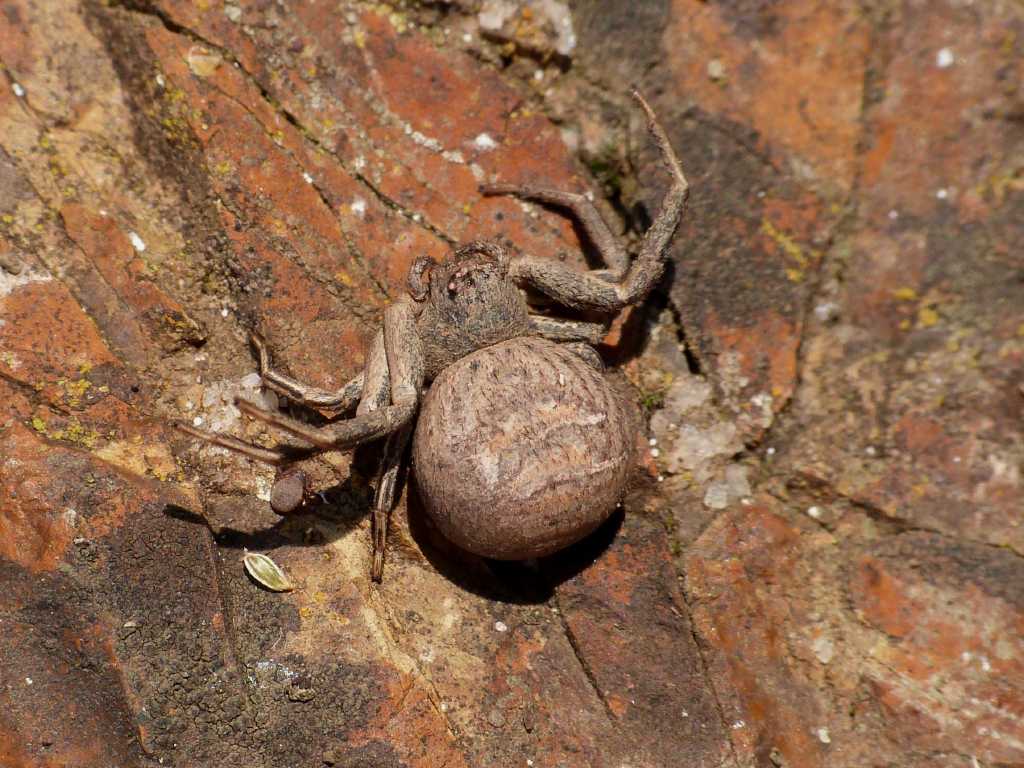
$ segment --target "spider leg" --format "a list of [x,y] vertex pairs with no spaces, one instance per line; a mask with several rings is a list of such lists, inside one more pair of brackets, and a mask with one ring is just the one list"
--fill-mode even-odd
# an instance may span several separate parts
[[356,410],[357,415],[373,412],[388,404],[390,400],[390,377],[385,346],[385,339],[383,329],[376,334],[368,356],[367,362],[364,368],[364,381],[359,404]]
[[562,348],[571,352],[595,369],[602,372],[606,370],[604,362],[597,351],[589,344],[578,341],[576,342],[566,342],[561,344]]
[[635,90],[632,95],[646,115],[649,129],[672,176],[672,183],[652,224],[645,234],[637,257],[618,281],[610,282],[599,272],[579,272],[554,260],[525,257],[512,261],[510,273],[520,284],[535,288],[564,306],[575,309],[615,312],[642,299],[662,274],[668,245],[680,221],[688,195],[688,184],[679,162],[664,131],[650,107]]
[[246,415],[264,422],[311,444],[321,450],[341,450],[353,447],[391,433],[409,421],[415,413],[416,401],[390,405],[376,411],[319,427],[315,427],[281,413],[263,408],[243,398],[236,398],[235,405]]
[[[419,392],[425,377],[423,354],[415,323],[415,309],[409,299],[392,305],[385,312],[383,333],[385,360],[381,363],[379,356],[372,355],[366,370],[366,391],[354,418],[328,424],[322,427],[312,427],[283,414],[261,408],[246,400],[238,399],[235,403],[243,412],[323,449],[349,448],[386,435],[390,437],[381,469],[374,511],[374,539],[372,577],[379,581],[381,577],[388,515],[394,502],[399,466],[418,405]],[[390,385],[390,402],[378,396],[385,374]]]
[[486,196],[509,195],[567,209],[576,217],[612,274],[616,279],[620,279],[629,267],[629,255],[615,236],[591,199],[582,194],[561,191],[549,188],[528,186],[517,186],[506,184],[487,184],[480,187],[480,192]]
[[[401,462],[411,429],[408,425],[388,437],[377,472],[376,490],[371,521],[372,531],[372,553],[371,578],[378,583],[382,580],[385,549],[389,516],[394,506]],[[362,399],[357,410],[357,415],[372,413],[387,405],[391,400],[389,367],[382,330],[370,355],[365,371],[365,384]]]
[[[253,445],[227,435],[202,430],[187,424],[176,422],[172,426],[180,432],[208,443],[222,447],[247,456],[258,461],[272,465],[278,466],[295,459],[295,453],[289,454],[279,450],[268,449]],[[302,451],[303,449],[297,447],[294,451]]]
[[389,435],[378,473],[376,495],[372,519],[372,531],[373,541],[371,575],[372,580],[378,583],[382,581],[389,517],[395,503],[402,460],[412,432],[411,424]]
[[581,341],[591,344],[597,344],[602,341],[607,331],[607,324],[557,318],[540,315],[530,315],[530,320],[533,332],[552,341]]
[[346,412],[360,399],[364,385],[364,373],[360,373],[339,389],[333,392],[316,388],[302,383],[270,367],[269,356],[264,339],[258,334],[251,333],[250,342],[256,351],[259,359],[259,370],[264,386],[301,404],[312,407],[321,407]]

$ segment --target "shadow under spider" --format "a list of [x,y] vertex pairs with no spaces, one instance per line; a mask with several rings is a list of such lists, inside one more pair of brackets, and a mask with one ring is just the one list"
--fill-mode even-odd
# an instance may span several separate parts
[[[539,605],[549,602],[560,584],[573,578],[593,563],[610,545],[622,524],[624,513],[619,508],[597,529],[581,541],[547,557],[525,561],[501,561],[485,558],[463,550],[445,539],[435,529],[423,507],[414,484],[404,486],[409,532],[426,561],[447,580],[462,590],[491,601],[521,605]],[[372,493],[366,487],[354,488],[350,477],[339,484],[321,492],[299,512],[279,519],[272,525],[258,531],[245,531],[225,526],[215,530],[204,516],[176,504],[164,506],[164,514],[177,520],[208,527],[218,548],[234,550],[272,551],[281,546],[321,546],[344,537],[356,529],[372,509]],[[313,520],[328,523],[332,529],[328,535],[319,527],[315,529],[321,535],[311,538],[301,534]],[[402,556],[397,548],[392,548],[392,563]],[[371,459],[373,455],[364,455],[359,459]]]

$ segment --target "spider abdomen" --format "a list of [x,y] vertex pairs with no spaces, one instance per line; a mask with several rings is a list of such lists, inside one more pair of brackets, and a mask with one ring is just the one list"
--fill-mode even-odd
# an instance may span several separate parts
[[415,477],[424,506],[444,536],[466,550],[495,559],[523,559],[547,555],[585,537],[610,515],[622,495],[634,456],[637,423],[634,410],[604,375],[568,349],[539,337],[520,337],[475,351],[439,373],[423,402],[414,437],[413,454]]

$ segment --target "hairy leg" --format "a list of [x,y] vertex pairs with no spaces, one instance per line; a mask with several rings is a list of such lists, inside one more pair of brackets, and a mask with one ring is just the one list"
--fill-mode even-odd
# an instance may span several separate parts
[[609,272],[616,279],[620,279],[629,267],[629,256],[619,241],[612,233],[607,223],[591,200],[585,195],[541,187],[525,186],[517,186],[505,184],[487,184],[480,187],[480,191],[486,196],[509,195],[568,209],[577,219],[596,248]]
[[335,391],[322,390],[302,383],[270,367],[269,356],[264,339],[256,333],[251,333],[250,342],[256,351],[259,359],[259,370],[263,385],[280,395],[286,396],[303,405],[314,407],[322,407],[343,412],[349,410],[360,399],[364,384],[364,373],[360,373],[339,389]]
[[[378,469],[374,504],[371,521],[372,527],[372,553],[371,578],[378,583],[382,580],[385,549],[389,516],[394,506],[402,460],[412,425],[407,425],[388,436]],[[370,414],[389,404],[392,400],[391,381],[384,333],[383,329],[378,336],[370,355],[365,371],[365,384],[364,395],[357,409],[357,415]],[[403,334],[415,334],[415,329],[403,326],[391,329],[397,346]]]
[[424,376],[422,355],[413,317],[413,308],[409,302],[400,302],[390,306],[385,312],[384,345],[390,377],[391,403],[375,409],[365,408],[353,418],[315,427],[275,411],[269,411],[241,398],[236,399],[236,406],[245,413],[325,450],[349,448],[389,434],[408,423],[415,413],[419,390]]
[[517,259],[511,264],[511,274],[519,283],[536,289],[566,307],[613,312],[643,299],[664,271],[664,261],[668,245],[680,221],[688,194],[688,184],[679,162],[663,129],[649,106],[639,93],[634,91],[632,95],[645,113],[649,129],[672,176],[672,183],[652,224],[645,235],[637,256],[619,282],[608,282],[605,273],[579,272],[553,260],[528,257]]
[[281,451],[259,447],[230,436],[199,429],[187,424],[177,422],[173,424],[174,428],[185,434],[211,444],[231,450],[267,464],[278,466],[295,459],[295,455],[288,455]]
[[561,345],[561,346],[579,357],[598,371],[604,371],[605,367],[604,362],[596,350],[588,344],[583,342],[567,342]]
[[549,317],[541,315],[530,315],[531,329],[537,334],[545,338],[555,341],[580,341],[592,344],[600,343],[607,332],[606,324]]
[[390,402],[390,377],[383,329],[376,334],[364,368],[362,394],[356,413],[360,415],[376,411]]
[[391,434],[388,438],[378,472],[372,522],[372,554],[371,577],[374,582],[382,582],[389,518],[397,497],[398,483],[402,460],[412,432],[412,424],[406,426]]

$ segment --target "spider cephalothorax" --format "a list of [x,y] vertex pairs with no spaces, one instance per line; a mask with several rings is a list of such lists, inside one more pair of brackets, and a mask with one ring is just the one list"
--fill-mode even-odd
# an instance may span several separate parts
[[[507,252],[501,245],[491,242],[472,242],[457,249],[447,261],[428,269],[429,289],[422,305],[418,310],[417,325],[422,342],[427,377],[431,379],[447,366],[475,350],[527,333],[530,326],[528,308],[519,289],[509,276],[509,260]],[[415,264],[412,273],[419,268]]]
[[[320,428],[238,399],[240,410],[289,434],[305,452],[342,449],[383,437],[387,438],[376,487],[372,578],[381,579],[388,513],[393,506],[399,465],[413,436],[413,473],[425,508],[444,536],[471,552],[498,559],[519,559],[546,555],[585,536],[609,516],[624,489],[637,437],[636,408],[611,385],[592,346],[603,337],[605,323],[562,319],[531,312],[521,289],[529,289],[566,308],[607,316],[642,300],[663,272],[666,250],[680,220],[689,188],[668,139],[645,100],[634,92],[672,177],[671,187],[632,261],[586,196],[543,188],[486,185],[483,194],[507,194],[569,209],[576,217],[606,263],[606,271],[582,272],[550,259],[513,255],[498,242],[480,241],[460,246],[442,264],[421,257],[409,269],[408,296],[386,308],[382,330],[374,337],[364,370],[336,393],[313,389],[271,368],[263,340],[254,335],[263,385],[304,405],[346,412],[358,403],[355,418],[335,420]],[[186,433],[270,463],[286,464],[295,452],[259,448],[227,436],[178,425]],[[287,512],[302,503],[301,482],[286,472],[272,498],[276,511]]]

